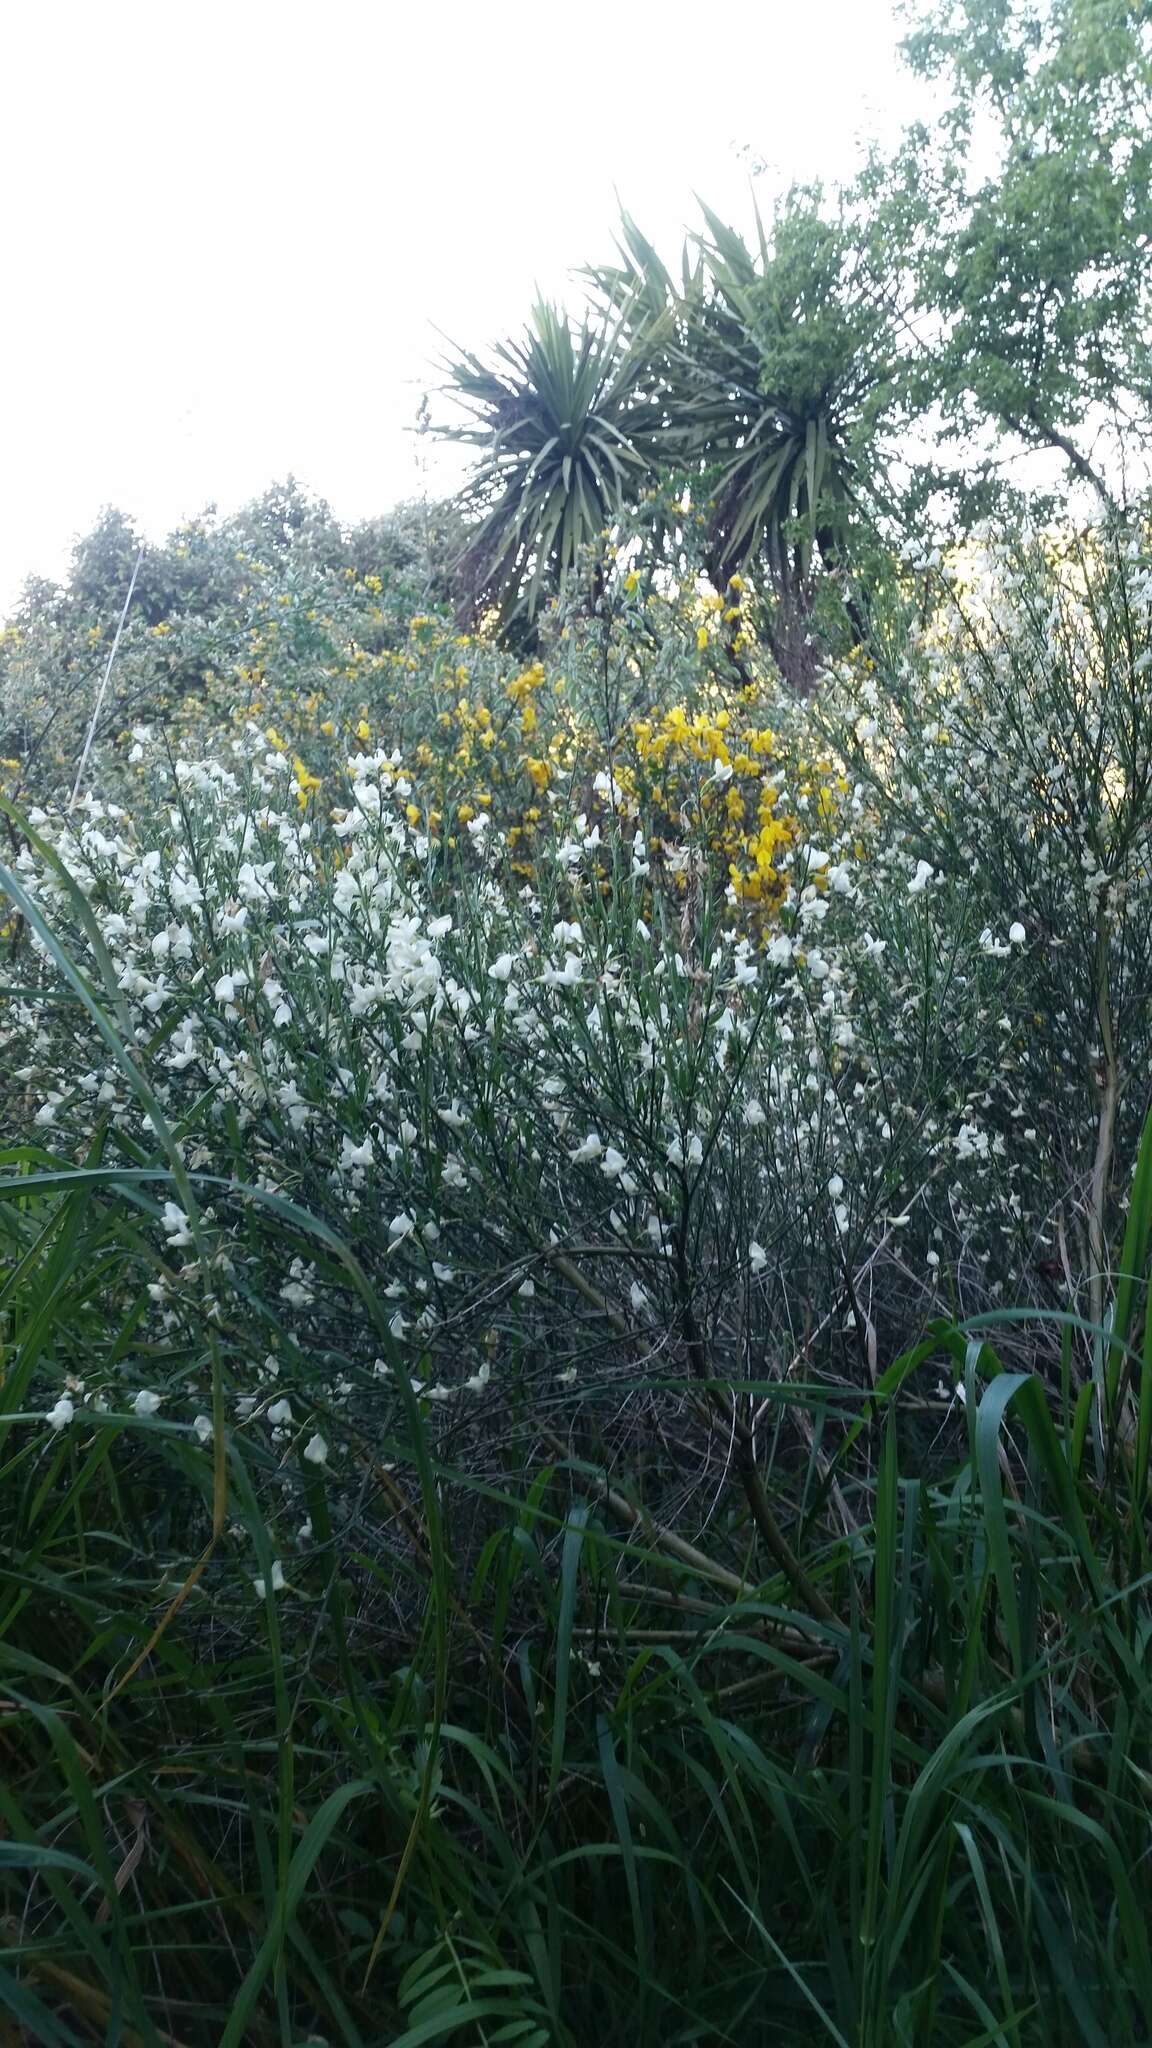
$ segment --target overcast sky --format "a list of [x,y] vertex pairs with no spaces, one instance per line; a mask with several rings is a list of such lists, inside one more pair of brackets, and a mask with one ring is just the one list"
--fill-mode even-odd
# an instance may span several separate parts
[[616,193],[662,248],[677,249],[697,191],[729,218],[748,217],[748,152],[768,167],[759,189],[850,172],[867,135],[892,135],[910,109],[898,68],[893,0],[759,0],[737,10],[663,0],[553,6],[498,0],[483,5],[201,0],[196,4],[7,0],[0,37],[6,95],[0,140],[5,292],[0,389],[0,609],[30,571],[59,574],[73,538],[114,502],[159,536],[212,500],[227,510],[292,471],[349,520],[379,511],[418,488],[418,443],[407,430],[434,372],[438,327],[470,348],[517,327],[537,287],[576,298],[570,270],[610,253]]

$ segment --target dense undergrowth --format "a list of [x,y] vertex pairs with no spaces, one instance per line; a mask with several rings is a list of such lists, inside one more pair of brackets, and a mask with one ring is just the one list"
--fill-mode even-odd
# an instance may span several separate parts
[[761,656],[748,594],[671,587],[622,560],[595,616],[557,615],[536,659],[517,661],[305,527],[266,551],[192,533],[125,629],[82,790],[71,792],[116,607],[74,596],[15,623],[1,649],[7,831],[0,1303],[3,1483],[0,2034],[16,2042],[424,2043],[1141,2043],[1150,2011],[1148,1487],[1152,1389],[1146,1298],[1152,1209],[1149,1067],[1152,566],[1141,530],[986,545],[950,566],[915,563],[886,623],[797,704]]

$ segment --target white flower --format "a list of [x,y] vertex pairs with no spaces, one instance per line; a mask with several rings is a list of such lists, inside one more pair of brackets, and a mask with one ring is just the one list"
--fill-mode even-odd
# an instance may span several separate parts
[[390,1222],[388,1228],[390,1241],[394,1245],[399,1244],[412,1234],[415,1228],[414,1219],[405,1211],[400,1211]]
[[557,1383],[563,1386],[571,1386],[577,1378],[577,1369],[574,1365],[564,1370],[559,1372],[555,1376]]
[[134,1398],[132,1406],[136,1415],[145,1418],[154,1415],[160,1407],[163,1397],[149,1390],[140,1390]]
[[514,963],[513,955],[504,952],[489,966],[487,971],[489,978],[506,983],[510,977]]
[[453,918],[449,915],[445,915],[432,920],[427,927],[429,938],[436,940],[445,936],[453,929]]
[[586,1163],[599,1159],[604,1152],[604,1146],[598,1134],[593,1131],[588,1133],[580,1145],[569,1152],[569,1159],[576,1164]]
[[770,965],[775,966],[786,966],[791,962],[793,955],[793,948],[791,940],[786,936],[781,935],[772,941],[767,951],[767,958]]
[[290,1424],[292,1420],[292,1410],[288,1398],[282,1398],[271,1405],[267,1411],[267,1419],[273,1426],[282,1426]]
[[763,1125],[766,1121],[766,1114],[762,1105],[757,1098],[749,1098],[743,1108],[743,1121],[749,1128],[756,1128]]
[[485,1361],[476,1373],[470,1376],[465,1382],[466,1389],[475,1393],[481,1393],[487,1386],[491,1376],[491,1365]]
[[348,1171],[354,1168],[371,1166],[374,1160],[374,1144],[370,1133],[359,1146],[355,1145],[346,1134],[342,1139],[340,1166],[342,1171]]
[[541,978],[544,984],[551,987],[575,987],[583,981],[583,963],[579,956],[570,952],[566,955],[563,969],[547,968]]
[[827,1191],[830,1198],[835,1202],[842,1195],[844,1188],[844,1183],[841,1175],[833,1174],[827,1184]]
[[977,1156],[987,1157],[989,1150],[988,1134],[977,1126],[965,1121],[952,1141],[959,1159],[966,1159]]
[[1011,945],[1023,945],[1026,940],[1026,932],[1024,924],[1016,920],[1009,928],[1008,937]]
[[749,1244],[749,1260],[752,1273],[757,1275],[764,1270],[768,1263],[767,1253],[759,1243],[754,1240]]
[[174,1202],[169,1201],[164,1204],[161,1221],[168,1238],[169,1247],[177,1248],[191,1244],[193,1242],[187,1214]]
[[686,1164],[696,1165],[702,1163],[703,1153],[702,1143],[698,1134],[692,1134],[689,1140],[686,1154],[680,1136],[674,1136],[668,1146],[666,1156],[670,1164],[676,1167],[682,1167]]
[[600,1170],[608,1179],[617,1179],[625,1172],[627,1165],[626,1157],[611,1145],[606,1148],[601,1163]]
[[329,1454],[329,1446],[321,1434],[315,1433],[304,1447],[303,1454],[305,1460],[319,1466],[327,1462]]
[[213,1432],[213,1426],[210,1418],[202,1414],[195,1417],[192,1426],[193,1431],[200,1443],[206,1445],[212,1440]]
[[531,1299],[535,1297],[536,1289],[534,1280],[530,1277],[526,1277],[517,1289],[518,1298]]
[[934,872],[932,864],[922,859],[918,861],[915,873],[908,883],[908,894],[913,895],[922,894],[933,878]]
[[[277,1559],[272,1562],[270,1578],[271,1590],[274,1593],[284,1590],[286,1584],[281,1561]],[[266,1585],[263,1577],[255,1577],[253,1581],[254,1590],[258,1599],[264,1600],[266,1592]]]
[[61,1395],[52,1409],[47,1412],[45,1419],[52,1429],[58,1431],[64,1428],[72,1421],[74,1414],[74,1404],[67,1395]]
[[214,996],[217,1001],[226,1004],[232,1003],[237,992],[247,984],[247,974],[240,970],[222,975],[217,981],[214,987]]

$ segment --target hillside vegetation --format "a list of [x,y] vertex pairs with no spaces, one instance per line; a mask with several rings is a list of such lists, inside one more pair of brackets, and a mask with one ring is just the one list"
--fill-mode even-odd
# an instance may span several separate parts
[[[715,220],[677,278],[629,223],[583,328],[543,308],[533,348],[455,364],[482,452],[461,504],[412,507],[351,531],[292,483],[148,547],[113,513],[79,547],[65,585],[31,584],[1,636],[0,1099],[0,2042],[563,2047],[704,2043],[1136,2048],[1152,2014],[1149,1457],[1152,1453],[1152,520],[1074,437],[1139,366],[1136,266],[1109,274],[1048,208],[1047,294],[1027,413],[976,331],[1004,219],[1022,221],[1026,142],[1055,121],[1065,167],[1128,140],[1126,208],[1145,156],[1146,11],[1111,0],[1012,10],[970,1],[942,11],[916,61],[995,87],[1008,141],[997,186],[955,202],[975,271],[952,278],[930,395],[868,280],[914,154],[843,201],[792,200],[746,259]],[[933,406],[938,450],[994,417],[1070,467],[1051,497],[996,482],[994,457],[880,486],[881,388],[904,424]],[[805,412],[794,352],[740,381],[731,367],[777,307],[776,344],[845,356],[829,294],[780,293],[814,255],[859,285],[852,330],[874,363]],[[1058,252],[1112,294],[1093,357],[1054,277]],[[581,377],[580,450],[556,452],[546,419],[565,360]],[[1095,184],[1095,233],[1137,233]]]

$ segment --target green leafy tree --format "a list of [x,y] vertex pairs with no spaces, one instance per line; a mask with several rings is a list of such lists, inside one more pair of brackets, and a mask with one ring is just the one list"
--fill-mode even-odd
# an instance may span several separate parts
[[916,296],[926,323],[916,398],[923,407],[938,405],[945,435],[972,440],[989,427],[1033,449],[1051,450],[1111,510],[1117,494],[1117,464],[1107,465],[1107,449],[1148,445],[1151,375],[1149,253],[1152,236],[1152,6],[1142,0],[946,0],[922,16],[903,48],[915,73],[938,82],[949,94],[946,114],[932,135],[920,128],[907,137],[899,164],[904,190],[916,196]]

